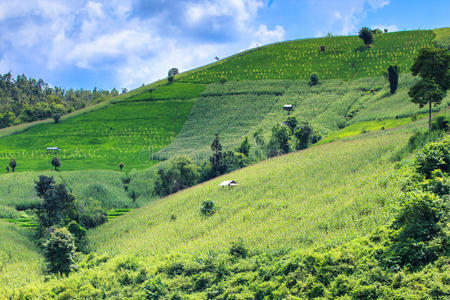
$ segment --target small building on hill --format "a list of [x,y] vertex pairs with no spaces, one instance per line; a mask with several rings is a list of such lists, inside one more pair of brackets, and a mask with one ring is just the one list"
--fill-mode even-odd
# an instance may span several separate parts
[[238,185],[238,183],[237,182],[233,180],[228,180],[230,181],[224,181],[218,185],[222,187],[226,186],[231,187]]
[[62,150],[58,147],[47,147],[46,150],[49,151],[60,151]]
[[291,104],[286,104],[283,106],[283,110],[288,111],[292,111],[293,109],[293,105]]

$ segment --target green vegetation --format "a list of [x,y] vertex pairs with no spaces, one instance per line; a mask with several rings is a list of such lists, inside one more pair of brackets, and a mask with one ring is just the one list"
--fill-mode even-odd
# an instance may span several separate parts
[[[422,48],[432,46],[434,35],[433,31],[407,31],[391,33],[378,34],[374,36],[374,47],[361,49],[361,42],[357,36],[345,37],[332,37],[298,40],[273,44],[268,46],[255,48],[235,55],[216,63],[178,75],[178,81],[200,83],[218,82],[223,75],[228,81],[241,80],[288,79],[300,79],[307,80],[312,73],[317,73],[321,79],[349,79],[378,76],[392,64],[398,65],[401,72],[408,72],[410,67],[418,52]],[[326,46],[325,52],[320,50],[320,46]]]
[[20,228],[16,225],[10,224],[0,219],[0,287],[6,287],[13,288],[24,285],[31,282],[38,282],[42,281],[42,276],[43,258],[39,253],[38,248],[30,238],[31,233],[29,229],[24,228]]
[[33,127],[20,134],[7,136],[0,139],[0,163],[6,166],[11,156],[17,160],[17,171],[40,170],[50,170],[53,154],[46,152],[46,147],[53,146],[61,148],[59,156],[63,170],[94,169],[111,169],[116,170],[119,162],[123,162],[126,169],[149,167],[157,162],[152,159],[152,154],[169,144],[181,129],[188,114],[194,102],[190,100],[176,100],[165,102],[158,101],[150,102],[122,103],[112,104],[103,109],[99,110],[63,121],[57,124],[45,124]]
[[173,83],[175,84],[161,86],[155,89],[151,87],[149,90],[126,99],[129,100],[158,100],[181,99],[189,99],[198,97],[206,89],[206,85],[202,84],[180,83]]

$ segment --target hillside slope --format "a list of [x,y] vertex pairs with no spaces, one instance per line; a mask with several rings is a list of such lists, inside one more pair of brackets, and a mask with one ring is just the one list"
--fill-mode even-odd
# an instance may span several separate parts
[[[169,253],[200,252],[228,247],[230,242],[241,238],[250,246],[256,249],[329,246],[363,235],[388,219],[390,211],[384,209],[386,203],[392,201],[398,187],[394,180],[393,162],[389,159],[399,148],[404,146],[409,135],[408,130],[398,130],[363,136],[357,139],[333,143],[272,159],[234,172],[154,202],[123,217],[112,221],[90,232],[89,238],[96,252],[114,254],[164,255]],[[200,215],[201,202],[212,199],[219,209],[211,218]],[[240,184],[234,189],[220,188],[217,183],[232,179]]]

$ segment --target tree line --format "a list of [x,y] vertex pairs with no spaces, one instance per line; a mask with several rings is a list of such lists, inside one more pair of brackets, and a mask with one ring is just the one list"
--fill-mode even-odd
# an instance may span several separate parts
[[14,125],[45,119],[52,118],[57,122],[62,115],[102,101],[111,96],[117,96],[119,93],[115,88],[110,91],[95,88],[91,91],[82,89],[64,89],[60,87],[52,87],[41,79],[28,78],[24,75],[18,75],[15,79],[10,72],[5,74],[0,74],[0,128],[8,127]]

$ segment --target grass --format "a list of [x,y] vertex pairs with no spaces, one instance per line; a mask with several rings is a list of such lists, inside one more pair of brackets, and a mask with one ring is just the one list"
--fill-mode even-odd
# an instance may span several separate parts
[[[323,80],[319,86],[310,87],[306,81],[276,80],[270,80],[230,82],[223,84],[212,84],[203,92],[202,96],[194,105],[182,129],[171,144],[159,152],[158,156],[167,158],[174,155],[185,154],[196,156],[201,160],[211,154],[210,146],[215,133],[219,133],[224,150],[230,150],[237,146],[247,135],[253,144],[253,133],[260,127],[268,140],[271,128],[276,124],[281,124],[290,116],[309,122],[320,132],[323,137],[334,134],[344,127],[361,122],[377,121],[400,118],[403,122],[392,122],[383,127],[401,125],[412,115],[427,112],[427,107],[420,108],[409,100],[407,93],[415,78],[410,75],[401,75],[398,89],[394,95],[390,94],[387,80],[382,76],[346,81],[337,79],[331,80]],[[448,106],[450,98],[448,95],[435,110],[442,110]],[[293,112],[289,113],[282,110],[283,104],[293,104],[295,108]]]
[[[318,144],[322,144],[329,143],[341,138],[353,136],[358,135],[364,133],[375,131],[385,130],[401,126],[408,123],[412,121],[412,117],[407,117],[405,118],[390,119],[367,121],[363,121],[356,123],[354,123],[336,132],[332,133],[325,138],[319,141]],[[422,114],[416,117],[418,118],[422,118],[426,117],[426,114]]]
[[44,124],[30,128],[19,134],[6,136],[0,139],[0,164],[7,165],[11,157],[15,157],[17,161],[17,171],[34,170],[48,170],[52,168],[50,161],[55,154],[46,152],[46,147],[55,146],[62,148],[61,152],[55,155],[61,157],[62,170],[93,169],[109,169],[118,170],[118,162],[123,162],[127,170],[134,168],[144,168],[156,163],[151,157],[152,153],[157,151],[169,144],[181,129],[188,114],[194,102],[193,100],[175,100],[167,102],[160,101],[111,104],[103,109],[69,119],[57,124]]
[[[296,79],[308,79],[312,73],[318,73],[320,79],[334,79],[338,78],[347,80],[357,78],[377,76],[383,72],[392,64],[399,65],[401,72],[409,72],[409,68],[418,52],[421,48],[432,46],[435,33],[429,31],[407,31],[375,35],[374,46],[369,49],[365,49],[362,42],[357,36],[307,39],[284,42],[256,48],[243,52],[216,63],[178,75],[178,81],[201,83],[218,82],[222,76],[230,80]],[[325,53],[319,50],[323,44],[326,48]]]
[[[307,248],[336,245],[362,235],[388,220],[391,212],[386,204],[391,201],[398,188],[395,182],[395,172],[390,157],[406,144],[409,133],[405,130],[386,132],[363,136],[359,139],[328,144],[266,161],[213,180],[154,202],[143,208],[134,210],[123,217],[112,221],[90,232],[89,238],[95,251],[101,253],[149,256],[191,252],[204,253],[208,250],[226,248],[231,242],[241,238],[251,247],[257,249],[273,249],[298,247]],[[213,217],[205,217],[200,214],[201,203],[205,200],[213,200],[218,209]],[[220,188],[218,183],[227,179],[233,179],[241,184],[232,190]]]
[[157,88],[150,88],[143,92],[126,99],[126,100],[130,101],[143,100],[159,100],[182,99],[186,99],[197,98],[206,89],[206,85],[202,84],[180,83],[174,83],[169,85],[164,85]]
[[38,282],[42,281],[43,258],[39,253],[39,251],[35,244],[31,241],[30,236],[31,232],[24,228],[19,228],[15,225],[7,223],[6,221],[0,220],[0,286],[5,287],[13,288],[21,286],[31,282]]
[[448,27],[446,28],[442,28],[433,30],[435,37],[434,41],[439,47],[448,48],[450,45],[450,28]]

